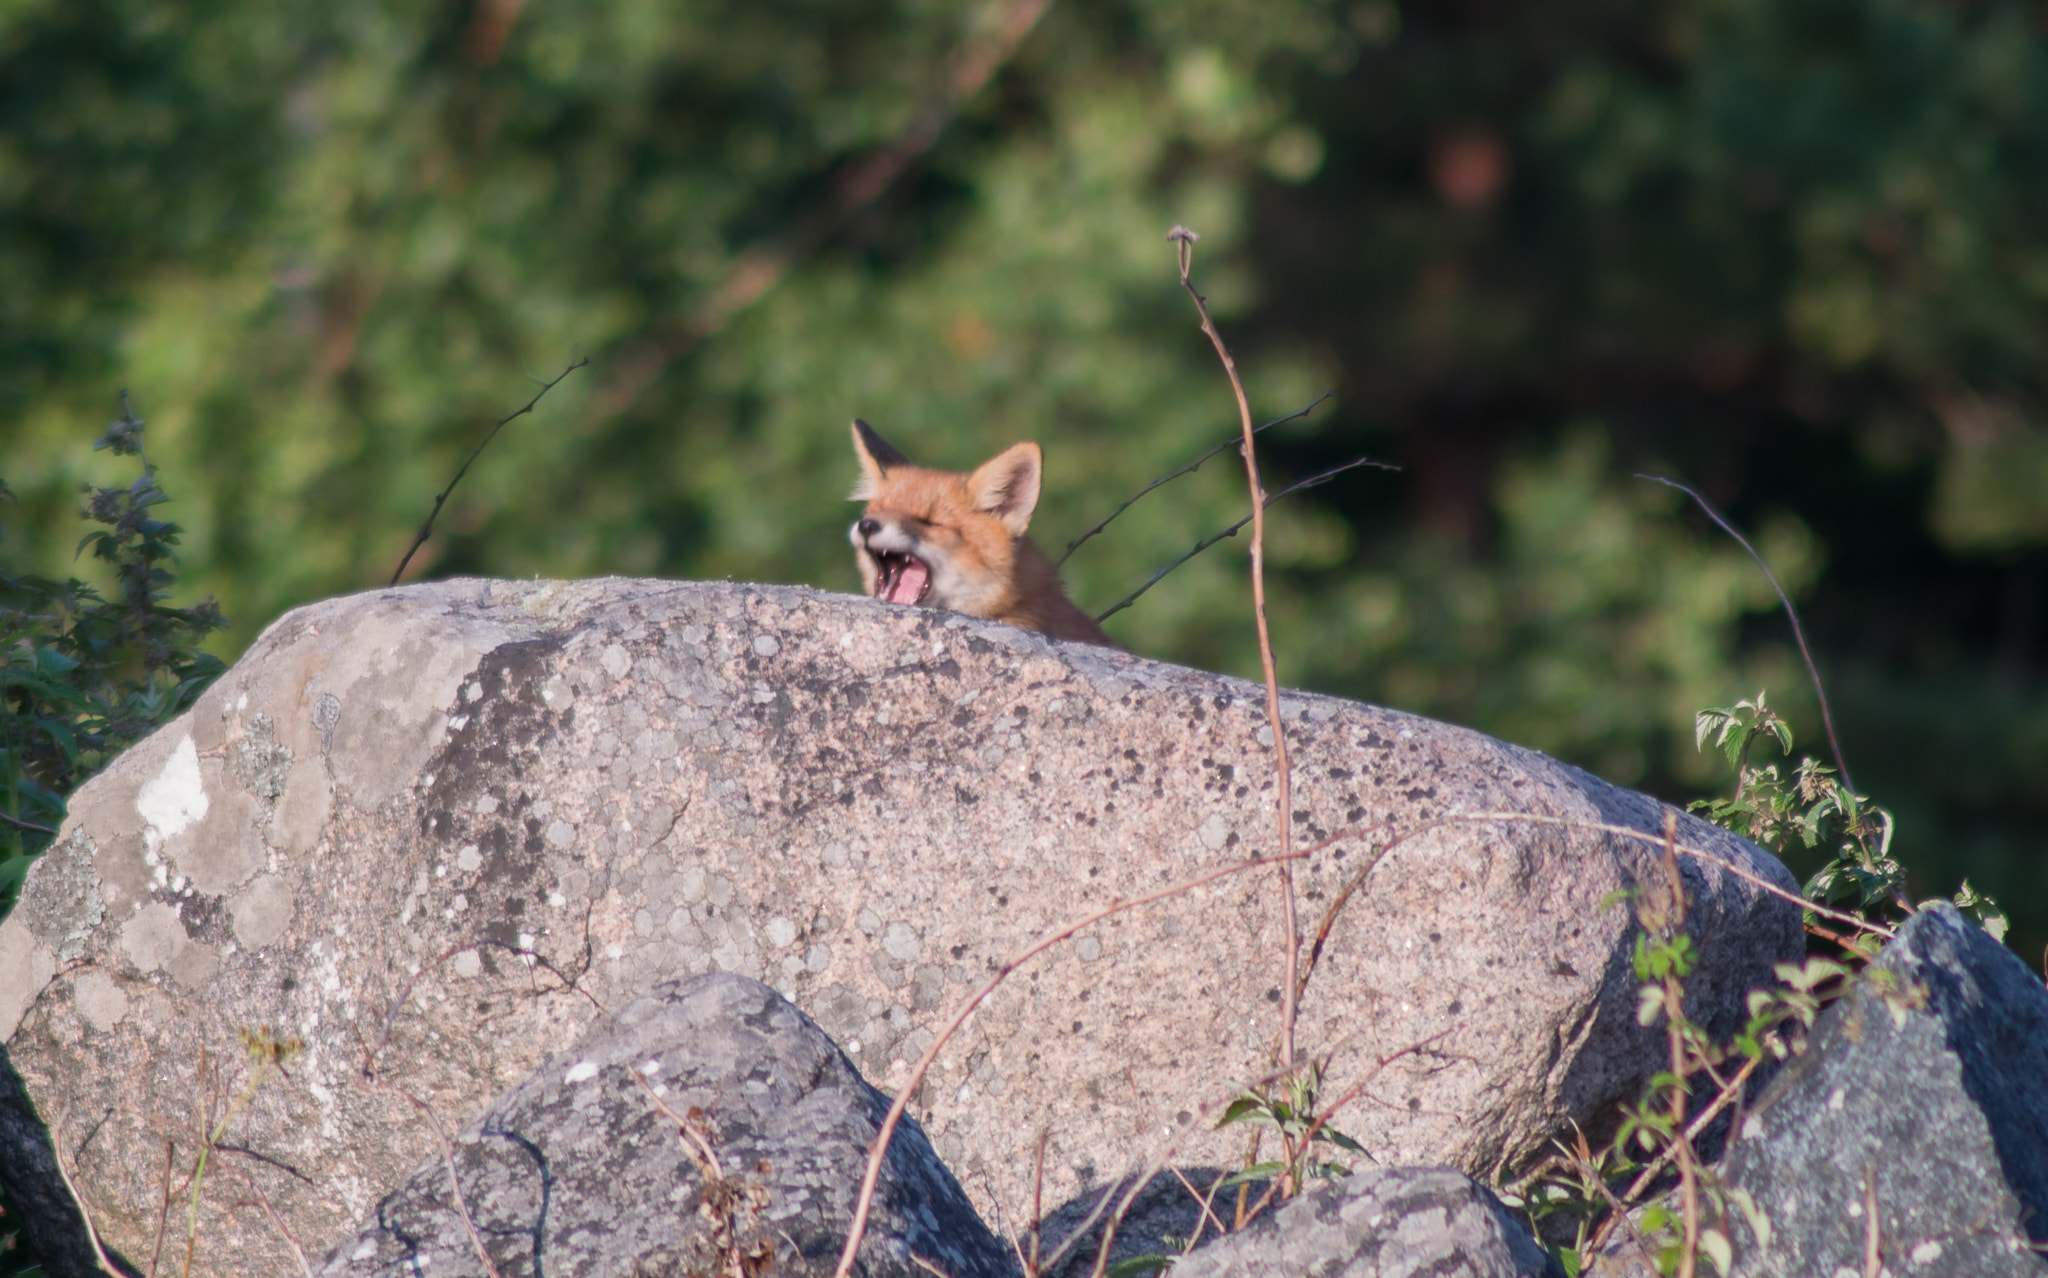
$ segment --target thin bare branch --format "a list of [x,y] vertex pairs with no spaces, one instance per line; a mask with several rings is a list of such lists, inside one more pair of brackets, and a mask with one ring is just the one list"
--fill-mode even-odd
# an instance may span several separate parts
[[833,1278],[847,1278],[865,1229],[887,1147],[909,1103],[939,1053],[969,1017],[1012,973],[1036,956],[1098,922],[1127,911],[1187,893],[1215,881],[1263,867],[1305,858],[1312,853],[1302,851],[1241,861],[1206,872],[1172,886],[1131,898],[1120,898],[1044,936],[1003,964],[953,1015],[912,1068],[872,1143],[852,1224]]
[[69,1117],[69,1109],[59,1114],[51,1132],[50,1146],[57,1169],[66,1191],[78,1211],[99,1268],[109,1278],[121,1278],[123,1272],[113,1264],[103,1247],[90,1210],[78,1189],[64,1156],[62,1147],[64,1128]]
[[[1241,446],[1241,436],[1234,434],[1190,463],[1166,475],[1153,480],[1114,509],[1109,515],[1068,544],[1055,566],[1062,566],[1082,544],[1104,531],[1110,523],[1137,502],[1155,490],[1177,479],[1194,473],[1204,464],[1232,446]],[[1281,423],[1306,417],[1335,393],[1326,391],[1305,407],[1287,415],[1261,424],[1255,428],[1255,435]]]
[[[1849,925],[1856,930],[1868,932],[1890,939],[1895,935],[1894,930],[1858,916],[1831,909],[1778,886],[1718,855],[1680,843],[1673,846],[1678,854],[1714,865],[1763,890],[1808,910]],[[1546,825],[1556,827],[1609,833],[1659,847],[1663,845],[1663,837],[1625,826],[1524,813],[1494,812],[1449,814],[1429,824],[1498,821]]]
[[[1694,1142],[1726,1107],[1740,1096],[1742,1088],[1762,1063],[1763,1057],[1751,1057],[1727,1084],[1717,1092],[1715,1099],[1695,1117],[1685,1133],[1685,1143]],[[1648,1164],[1630,1185],[1623,1196],[1626,1201],[1634,1201],[1669,1163],[1676,1153],[1675,1142]]]
[[436,498],[433,507],[394,571],[388,585],[397,585],[412,557],[430,536],[434,523],[445,503],[467,471],[502,428],[510,422],[533,411],[542,397],[571,373],[589,364],[589,359],[580,355],[573,358],[560,374],[543,384],[525,405],[498,419],[467,457],[446,486]]
[[503,1278],[490,1255],[466,1205],[455,1162],[453,1145],[439,1119],[430,1106],[408,1091],[390,1084],[366,1082],[365,1086],[371,1090],[399,1097],[414,1107],[427,1121],[438,1143],[448,1178],[451,1198],[475,1252],[489,1278]]
[[1761,569],[1780,600],[1789,621],[1816,695],[1830,745],[1843,785],[1854,792],[1854,786],[1837,733],[1824,685],[1795,607],[1768,563],[1745,536],[1739,531],[1696,489],[1666,477],[1639,473],[1635,477],[1676,489],[1689,495],[1708,517],[1740,544]]
[[[1132,1184],[1140,1188],[1151,1183],[1194,1130],[1204,1124],[1212,1113],[1227,1106],[1232,1099],[1247,1092],[1269,1086],[1283,1078],[1286,1071],[1277,1071],[1218,1092],[1216,1100],[1194,1104],[1188,1118],[1178,1123],[1166,1145],[1134,1174]],[[1135,1198],[1130,1192],[1119,1199],[1106,1190],[1089,1213],[1070,1231],[1045,1265],[1048,1270],[1055,1269],[1085,1240],[1089,1231],[1109,1212],[1112,1201],[1118,1202],[1115,1219],[1121,1220]],[[1098,1259],[1106,1254],[1114,1235],[1113,1228],[1104,1238],[1098,1251]]]
[[25,830],[47,834],[54,836],[58,833],[57,829],[15,817],[0,811],[0,820],[18,828]]
[[[1143,585],[1097,617],[1098,623],[1131,605],[1167,575],[1196,556],[1223,540],[1233,537],[1256,517],[1249,515],[1200,541],[1188,551],[1156,571]],[[1264,504],[1269,506],[1298,491],[1325,483],[1341,473],[1360,467],[1368,467],[1398,471],[1398,466],[1361,457],[1311,476],[1267,497]]]

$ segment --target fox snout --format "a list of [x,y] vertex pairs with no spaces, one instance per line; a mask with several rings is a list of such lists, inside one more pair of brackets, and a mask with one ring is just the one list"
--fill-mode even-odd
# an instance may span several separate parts
[[865,583],[871,596],[893,603],[918,604],[926,602],[933,586],[932,555],[905,529],[872,516],[863,516],[850,529],[850,539],[855,547]]

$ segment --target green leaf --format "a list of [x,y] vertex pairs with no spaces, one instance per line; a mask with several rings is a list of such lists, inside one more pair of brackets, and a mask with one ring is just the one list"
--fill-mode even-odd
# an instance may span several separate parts
[[1216,1123],[1217,1130],[1235,1123],[1254,1121],[1270,1123],[1269,1103],[1262,1098],[1247,1095],[1230,1102]]
[[1109,1265],[1105,1271],[1107,1278],[1141,1278],[1146,1275],[1162,1272],[1176,1263],[1178,1257],[1163,1255],[1143,1255],[1129,1258]]

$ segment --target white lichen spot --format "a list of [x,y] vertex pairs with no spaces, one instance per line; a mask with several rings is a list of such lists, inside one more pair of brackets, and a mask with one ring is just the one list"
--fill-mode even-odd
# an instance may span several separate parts
[[187,735],[179,743],[157,776],[140,787],[135,802],[137,812],[160,839],[175,836],[206,815],[209,805],[199,767],[197,751],[191,738]]
[[1838,1112],[1843,1110],[1845,1102],[1845,1088],[1836,1088],[1828,1098],[1826,1104],[1828,1110]]
[[561,892],[550,892],[547,898],[547,904],[552,907],[558,908],[566,904],[567,899]]
[[499,805],[495,795],[485,794],[478,798],[475,804],[475,811],[482,815],[489,815],[495,812]]
[[922,941],[914,927],[904,921],[897,921],[889,924],[882,940],[882,947],[889,956],[903,962],[914,961],[922,955]]
[[780,644],[778,639],[772,635],[762,634],[754,638],[752,646],[756,654],[762,657],[772,657],[780,651]]
[[457,975],[465,979],[477,977],[481,970],[481,961],[478,952],[473,949],[467,949],[456,954],[451,963]]
[[1943,1250],[1941,1243],[1935,1240],[1927,1240],[1914,1247],[1908,1257],[1915,1266],[1929,1264],[1941,1257]]
[[586,1060],[576,1064],[567,1071],[565,1077],[565,1082],[569,1084],[575,1084],[587,1081],[596,1077],[599,1072],[599,1066],[596,1062]]
[[465,873],[473,873],[481,867],[482,860],[479,846],[475,844],[466,844],[458,850],[456,861],[457,869]]

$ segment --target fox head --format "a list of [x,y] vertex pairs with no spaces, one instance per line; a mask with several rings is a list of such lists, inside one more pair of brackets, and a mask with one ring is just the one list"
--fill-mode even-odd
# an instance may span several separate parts
[[940,607],[982,617],[1002,617],[1018,603],[1020,547],[1041,490],[1042,454],[1037,443],[1018,443],[967,474],[918,468],[858,418],[852,424],[852,439],[862,475],[850,497],[868,504],[849,532],[868,594],[889,602]]

